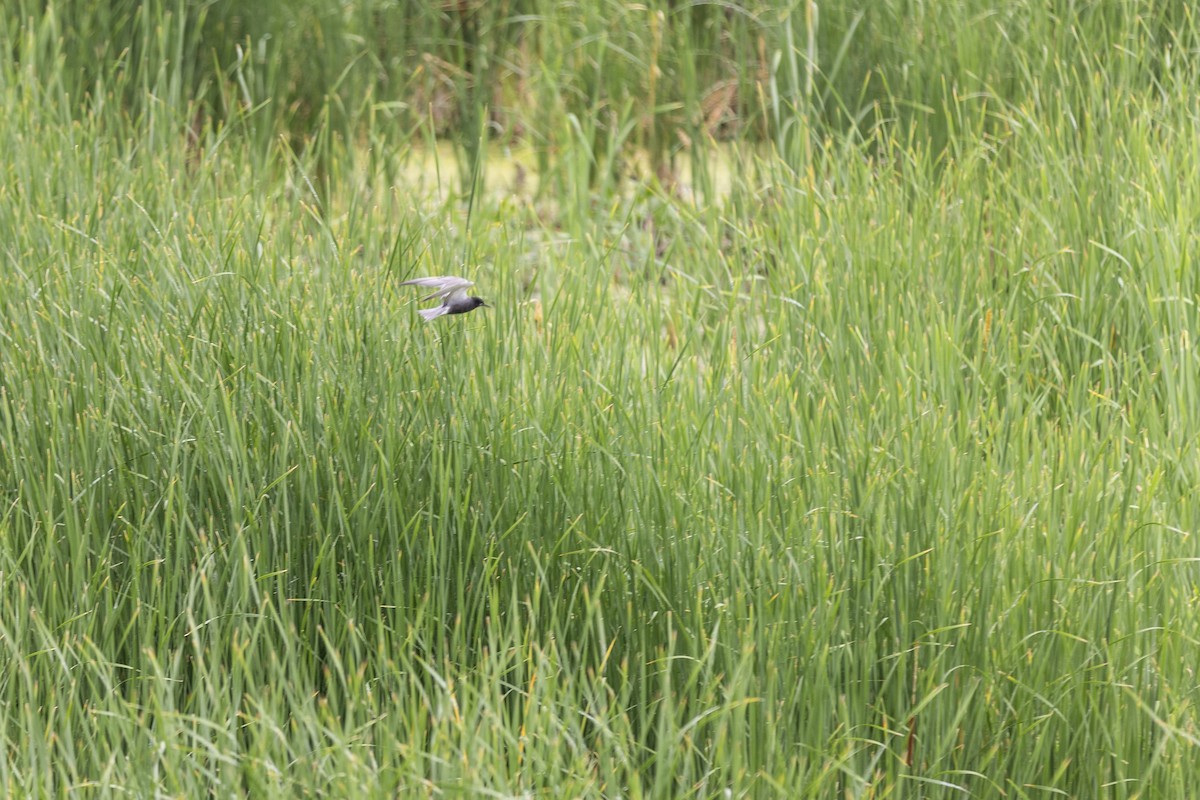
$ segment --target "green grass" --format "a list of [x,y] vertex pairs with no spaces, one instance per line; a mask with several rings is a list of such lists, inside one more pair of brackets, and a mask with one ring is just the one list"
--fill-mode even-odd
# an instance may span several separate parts
[[[153,4],[66,27],[71,3],[25,4],[3,18],[0,90],[0,664],[0,788],[6,796],[647,797],[1184,797],[1200,779],[1197,691],[1200,445],[1200,274],[1193,265],[1200,214],[1197,22],[1173,3],[1071,4],[1058,16],[1021,2],[990,14],[966,2],[877,4],[868,14],[801,2],[788,13],[699,7],[687,26],[662,7],[661,28],[544,4],[491,6],[475,34],[506,64],[546,64],[529,82],[517,141],[456,127],[462,162],[435,172],[441,195],[413,190],[404,161],[430,143],[436,120],[405,120],[389,99],[321,61],[312,68],[324,104],[302,112],[284,77],[307,40],[213,70],[183,15]],[[759,34],[780,75],[739,96],[731,145],[717,147],[689,121],[721,63],[757,70]],[[401,279],[466,273],[495,308],[426,325]],[[125,24],[142,35],[125,70],[104,50],[82,84],[72,43]],[[688,159],[695,196],[636,176],[637,146]],[[652,51],[678,71],[693,63],[710,77],[664,76],[650,125],[641,124]],[[532,151],[537,191],[507,191],[505,146]],[[452,47],[431,20],[405,54]],[[492,33],[538,12],[537,34]],[[216,96],[225,110],[196,129],[195,114]],[[481,109],[482,89],[466,82],[455,101]],[[475,152],[486,189],[465,196]]]

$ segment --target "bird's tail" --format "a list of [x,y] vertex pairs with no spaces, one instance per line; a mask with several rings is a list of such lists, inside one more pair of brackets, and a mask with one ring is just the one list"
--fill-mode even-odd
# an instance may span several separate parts
[[421,309],[417,311],[426,321],[430,321],[446,313],[448,309],[444,305],[430,309]]

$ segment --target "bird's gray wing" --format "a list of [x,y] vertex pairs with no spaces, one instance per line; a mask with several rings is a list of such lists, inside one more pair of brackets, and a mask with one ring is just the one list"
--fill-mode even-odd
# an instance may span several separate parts
[[442,295],[446,303],[452,303],[460,300],[464,300],[468,297],[467,292],[467,288],[474,283],[467,281],[467,285],[447,290]]
[[466,289],[474,285],[474,282],[460,277],[452,276],[435,276],[431,277],[419,278],[401,282],[400,285],[416,285],[436,289],[433,293],[423,298],[422,301],[438,298],[445,301],[456,295],[466,296]]

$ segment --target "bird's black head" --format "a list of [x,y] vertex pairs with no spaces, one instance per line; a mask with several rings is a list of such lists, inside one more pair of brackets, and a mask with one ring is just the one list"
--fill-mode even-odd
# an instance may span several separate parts
[[480,306],[485,307],[490,307],[482,298],[475,296],[469,296],[468,299],[471,303],[471,310]]

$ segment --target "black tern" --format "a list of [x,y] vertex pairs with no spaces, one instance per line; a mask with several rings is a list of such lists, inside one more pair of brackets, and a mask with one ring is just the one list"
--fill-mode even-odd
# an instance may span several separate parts
[[466,290],[475,283],[460,277],[450,276],[435,276],[404,281],[399,285],[415,285],[434,288],[434,292],[421,299],[422,302],[436,298],[442,300],[441,305],[434,308],[418,310],[418,312],[427,322],[443,315],[467,313],[481,306],[489,307],[481,297],[468,296]]

